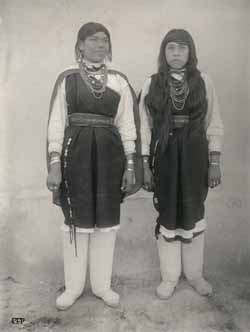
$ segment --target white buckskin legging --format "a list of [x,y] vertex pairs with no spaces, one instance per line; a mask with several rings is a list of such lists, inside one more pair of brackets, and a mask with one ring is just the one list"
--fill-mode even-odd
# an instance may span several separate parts
[[80,297],[84,289],[88,262],[89,261],[90,280],[93,293],[104,301],[108,306],[117,306],[119,303],[119,295],[111,290],[111,281],[114,250],[117,230],[101,231],[98,230],[91,233],[79,232],[76,231],[77,256],[75,252],[75,247],[73,243],[70,243],[68,231],[63,230],[64,265],[65,291],[57,298],[56,305],[59,310],[66,310]]

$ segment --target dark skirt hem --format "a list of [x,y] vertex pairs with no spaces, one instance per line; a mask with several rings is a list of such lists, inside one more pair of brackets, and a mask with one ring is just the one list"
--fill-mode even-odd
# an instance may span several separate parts
[[173,238],[168,238],[166,237],[162,234],[161,234],[165,241],[169,242],[180,241],[183,243],[191,243],[193,239],[203,233],[204,233],[205,230],[195,233],[193,233],[193,237],[189,239],[183,238],[182,236],[178,235],[177,235]]

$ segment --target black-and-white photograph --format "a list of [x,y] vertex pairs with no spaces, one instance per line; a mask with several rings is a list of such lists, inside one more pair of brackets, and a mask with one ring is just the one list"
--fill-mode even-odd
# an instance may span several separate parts
[[250,332],[250,152],[249,148],[250,102],[250,0],[102,0],[0,0],[0,212],[0,331],[65,332]]

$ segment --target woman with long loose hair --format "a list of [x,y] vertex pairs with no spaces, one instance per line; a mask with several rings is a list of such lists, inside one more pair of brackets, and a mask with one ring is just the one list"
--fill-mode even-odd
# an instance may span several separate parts
[[206,220],[204,216],[204,204],[209,188],[213,188],[221,183],[220,159],[223,133],[223,127],[213,83],[209,77],[197,68],[197,58],[195,45],[192,36],[186,31],[179,28],[168,31],[161,44],[158,61],[158,72],[150,77],[145,83],[141,95],[140,106],[142,150],[144,170],[144,189],[154,192],[154,204],[159,214],[155,230],[159,253],[162,281],[156,291],[158,296],[163,299],[170,298],[178,282],[182,269],[188,281],[199,294],[208,295],[212,293],[212,287],[203,277],[203,260],[204,232],[206,228]]

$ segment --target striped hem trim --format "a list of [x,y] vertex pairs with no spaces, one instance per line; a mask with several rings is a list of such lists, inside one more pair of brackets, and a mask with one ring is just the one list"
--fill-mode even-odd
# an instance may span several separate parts
[[163,226],[161,224],[159,231],[165,238],[169,240],[173,240],[176,238],[181,238],[185,240],[191,240],[197,233],[201,233],[202,232],[206,229],[207,225],[206,220],[204,219],[199,220],[201,221],[196,222],[195,226],[193,229],[189,230],[188,231],[180,228],[173,230],[169,230]]
[[[99,227],[91,228],[84,228],[76,227],[76,233],[92,233],[96,231],[105,232],[113,231],[114,230],[118,230],[120,227],[120,225],[114,225],[116,226],[109,227],[97,228]],[[61,226],[61,230],[65,232],[69,232],[70,230],[69,226],[64,224]]]

